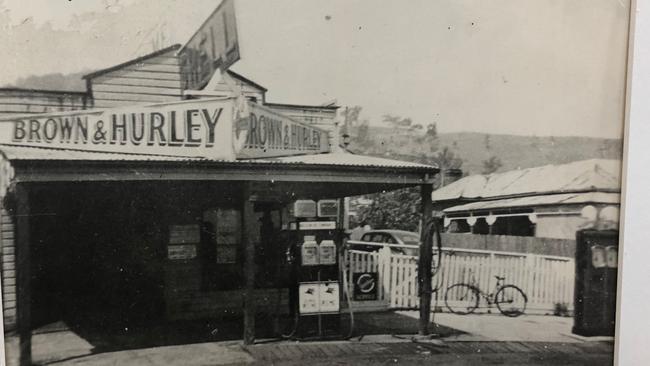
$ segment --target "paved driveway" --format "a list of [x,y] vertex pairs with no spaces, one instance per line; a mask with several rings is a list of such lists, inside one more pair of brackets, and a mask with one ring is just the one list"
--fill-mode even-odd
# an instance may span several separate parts
[[[449,340],[472,341],[521,341],[544,342],[576,342],[584,340],[580,337],[570,334],[573,323],[573,318],[541,315],[524,315],[514,318],[507,317],[500,314],[483,314],[459,315],[448,313],[435,313],[433,319],[435,324],[460,331],[444,337]],[[406,312],[398,312],[403,315],[418,319],[418,313],[411,311]],[[431,330],[435,332],[435,325]]]

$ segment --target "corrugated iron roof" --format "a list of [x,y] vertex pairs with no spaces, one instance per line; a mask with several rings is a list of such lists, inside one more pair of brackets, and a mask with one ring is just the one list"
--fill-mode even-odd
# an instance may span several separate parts
[[550,193],[596,191],[595,190],[620,192],[620,180],[621,164],[619,160],[592,159],[560,165],[551,165],[487,175],[475,175],[466,177],[433,192],[432,199],[437,202],[462,199],[479,199],[512,196],[531,195]]
[[200,158],[193,158],[174,156],[140,154],[101,152],[83,150],[52,148],[37,147],[0,144],[0,151],[9,161],[20,160],[67,160],[90,161],[175,161],[198,160],[205,160]]
[[100,152],[82,150],[36,147],[5,144],[0,144],[0,151],[9,161],[40,161],[44,160],[53,161],[157,161],[165,162],[167,161],[188,162],[194,161],[237,164],[237,163],[256,164],[298,165],[317,166],[339,166],[413,170],[434,172],[438,169],[433,166],[402,161],[345,153],[332,153],[271,158],[238,160],[217,160],[198,157],[194,158],[188,157],[165,155]]
[[616,204],[620,203],[620,193],[592,192],[586,193],[570,193],[532,196],[475,202],[452,207],[442,210],[446,213],[454,213],[484,210],[514,208],[519,208],[535,206],[542,206],[566,204],[582,204],[593,203]]
[[403,161],[353,154],[345,152],[335,153],[331,153],[282,157],[270,159],[262,159],[248,160],[254,162],[262,162],[296,163],[320,165],[363,166],[379,167],[402,168],[413,168],[429,170],[437,170],[437,167],[428,165]]

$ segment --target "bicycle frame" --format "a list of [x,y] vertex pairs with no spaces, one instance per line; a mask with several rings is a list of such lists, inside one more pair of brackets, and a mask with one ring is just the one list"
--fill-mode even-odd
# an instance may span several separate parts
[[479,287],[477,282],[473,273],[472,272],[471,281],[467,284],[476,290],[481,297],[485,300],[490,309],[496,302],[496,295],[501,288],[506,285],[504,279],[498,277],[493,292],[488,293],[484,291]]

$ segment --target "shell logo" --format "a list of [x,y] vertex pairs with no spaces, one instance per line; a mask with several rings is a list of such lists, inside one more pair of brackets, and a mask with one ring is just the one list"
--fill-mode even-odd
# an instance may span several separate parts
[[234,121],[233,127],[234,131],[233,142],[233,147],[235,154],[240,153],[245,146],[248,139],[250,110],[245,97],[241,96],[237,100],[233,111]]

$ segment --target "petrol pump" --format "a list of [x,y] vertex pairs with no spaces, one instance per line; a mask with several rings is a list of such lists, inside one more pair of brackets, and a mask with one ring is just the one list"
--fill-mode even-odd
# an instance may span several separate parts
[[292,214],[293,220],[289,225],[294,244],[293,281],[290,285],[290,309],[296,317],[296,322],[293,334],[298,338],[325,338],[341,336],[340,321],[340,304],[341,286],[339,278],[339,253],[341,249],[344,235],[342,224],[339,219],[341,207],[338,200],[321,200],[317,202],[312,200],[297,200],[292,207]]

